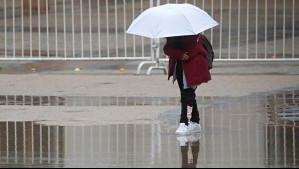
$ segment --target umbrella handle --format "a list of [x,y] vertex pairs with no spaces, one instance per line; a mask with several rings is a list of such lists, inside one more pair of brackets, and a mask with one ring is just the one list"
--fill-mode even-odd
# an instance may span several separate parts
[[160,45],[159,39],[152,39],[152,47],[151,45],[152,49],[152,60],[155,61],[157,66],[158,66],[160,62],[159,61],[159,53],[160,55],[159,50],[159,43]]

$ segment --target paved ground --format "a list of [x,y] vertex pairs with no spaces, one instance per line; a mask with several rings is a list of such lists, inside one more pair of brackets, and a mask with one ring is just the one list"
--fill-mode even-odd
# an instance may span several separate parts
[[[161,97],[179,97],[179,91],[177,85],[167,80],[167,76],[160,70],[153,70],[150,76],[146,75],[146,65],[140,74],[136,76],[137,62],[118,62],[106,61],[106,63],[88,61],[84,62],[58,62],[54,63],[48,62],[32,62],[20,64],[15,64],[6,62],[0,64],[2,68],[0,76],[1,77],[0,92],[2,97],[14,95],[41,96],[63,96],[89,97],[94,96],[99,97]],[[215,66],[212,72],[212,80],[209,82],[200,86],[197,91],[197,97],[232,97],[247,96],[254,93],[270,91],[299,85],[299,62],[267,62],[263,63],[251,62],[245,63],[215,62]],[[160,114],[172,108],[171,107],[163,106],[137,108],[127,107],[105,107],[104,110],[92,117],[97,123],[101,123],[101,118],[106,117],[104,112],[114,112],[116,116],[107,116],[106,122],[110,123],[125,122],[131,122],[139,118],[137,114],[142,111],[148,116],[146,119],[157,119]],[[48,109],[44,112],[59,112],[56,107],[52,108],[38,107],[26,107],[11,106],[7,107],[2,107],[5,111],[0,114],[2,120],[13,120],[16,118],[13,114],[18,112],[17,110],[28,112],[40,111],[40,109]],[[91,117],[88,113],[100,112],[96,107],[84,113],[86,118],[82,124],[88,123],[88,119]],[[32,117],[26,114],[26,119],[37,120],[41,120],[32,113]],[[69,123],[61,119],[61,114],[58,113],[57,120],[61,123]],[[77,115],[81,114],[81,111],[77,111],[78,107],[64,108],[65,109],[74,109],[73,112],[78,112]],[[64,115],[67,120],[69,116],[76,118],[73,113]],[[121,67],[125,67],[125,72],[118,72]],[[73,71],[76,67],[81,68],[80,72]],[[50,121],[56,121],[53,116]],[[76,117],[82,119],[81,115]],[[141,112],[140,116],[145,116]],[[22,119],[20,115],[16,117]],[[35,111],[27,111],[32,109]],[[119,115],[124,113],[124,116]]]

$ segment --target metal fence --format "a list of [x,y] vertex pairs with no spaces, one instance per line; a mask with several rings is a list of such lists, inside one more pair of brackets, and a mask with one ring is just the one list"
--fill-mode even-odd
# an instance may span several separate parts
[[157,57],[166,59],[161,48],[164,44],[164,39],[160,39],[157,53],[152,49],[153,39],[130,35],[125,32],[135,18],[145,10],[151,7],[168,3],[191,3],[207,11],[220,25],[204,32],[210,39],[215,48],[216,60],[252,60],[256,61],[263,60],[299,60],[298,38],[299,16],[299,1],[295,0],[0,0],[0,60],[116,60],[148,60],[153,61]]

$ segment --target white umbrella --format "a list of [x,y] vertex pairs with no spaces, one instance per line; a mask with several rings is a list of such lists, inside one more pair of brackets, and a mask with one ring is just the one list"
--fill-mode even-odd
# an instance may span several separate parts
[[193,5],[187,3],[181,4],[173,4],[169,3],[171,4],[167,4],[155,7],[151,7],[140,14],[132,23],[126,32],[130,34],[138,35],[147,37],[152,38],[159,38],[175,36],[190,35],[194,35],[216,26],[219,25],[208,13],[201,9]]

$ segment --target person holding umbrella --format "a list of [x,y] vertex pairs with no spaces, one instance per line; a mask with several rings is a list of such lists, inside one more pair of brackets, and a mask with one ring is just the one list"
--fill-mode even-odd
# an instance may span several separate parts
[[163,48],[164,53],[169,57],[168,76],[168,81],[172,75],[173,77],[173,82],[177,81],[180,90],[181,102],[181,108],[180,123],[176,131],[176,134],[183,135],[189,134],[195,132],[200,132],[201,130],[200,120],[198,108],[197,109],[196,92],[197,86],[203,83],[206,83],[211,80],[211,75],[209,71],[208,66],[205,60],[206,51],[201,41],[204,35],[200,34],[197,35],[178,36],[170,37],[166,37],[166,43]]
[[169,3],[160,6],[152,7],[142,12],[131,24],[126,33],[142,36],[154,39],[162,38],[166,38],[167,41],[163,49],[165,54],[169,56],[168,81],[172,75],[178,82],[181,93],[181,108],[182,106],[180,124],[176,132],[178,134],[187,134],[191,132],[197,132],[201,130],[199,114],[197,107],[195,91],[198,85],[205,83],[212,79],[205,58],[206,52],[201,42],[203,38],[202,32],[219,25],[219,23],[212,18],[207,12],[194,5],[188,3],[176,4]]

